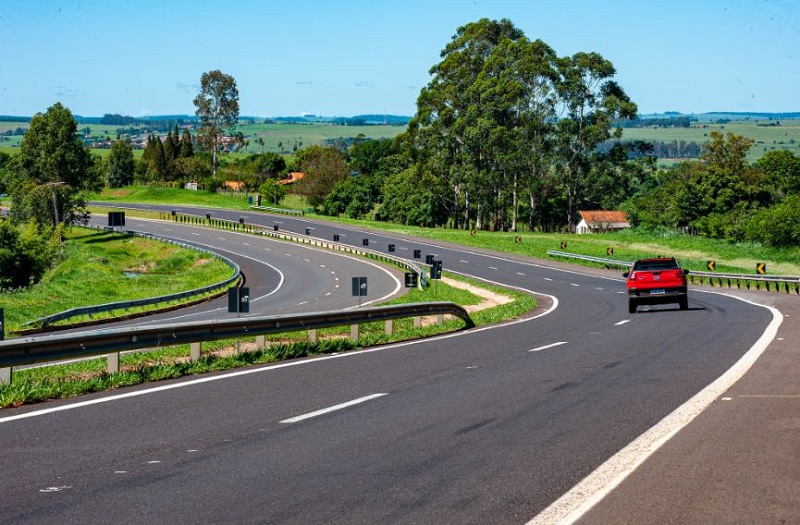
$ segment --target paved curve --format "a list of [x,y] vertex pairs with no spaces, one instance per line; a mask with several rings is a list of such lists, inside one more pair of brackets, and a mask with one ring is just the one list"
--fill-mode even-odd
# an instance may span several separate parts
[[[689,312],[661,306],[632,316],[627,313],[621,280],[575,272],[531,261],[475,253],[451,247],[432,247],[417,240],[394,239],[400,253],[417,248],[438,252],[446,268],[558,297],[558,306],[544,317],[412,343],[275,366],[127,389],[121,396],[107,393],[47,405],[4,411],[0,420],[0,458],[5,470],[1,483],[0,523],[103,522],[113,506],[115,522],[129,522],[420,523],[523,523],[531,519],[604,462],[730,368],[760,336],[771,317],[767,311],[725,296],[693,293]],[[378,244],[390,238],[370,233]]]
[[[240,316],[272,315],[310,311],[337,310],[358,307],[359,301],[352,296],[351,277],[363,276],[368,278],[368,296],[362,299],[362,305],[378,302],[404,291],[401,287],[402,273],[396,270],[390,270],[364,259],[343,254],[326,252],[309,246],[279,241],[266,237],[238,233],[128,217],[126,221],[126,229],[147,232],[217,252],[235,261],[240,267],[251,295],[250,312]],[[195,321],[229,316],[226,296],[209,303],[141,318],[135,324],[147,324],[185,320]],[[95,223],[102,224],[96,217]]]

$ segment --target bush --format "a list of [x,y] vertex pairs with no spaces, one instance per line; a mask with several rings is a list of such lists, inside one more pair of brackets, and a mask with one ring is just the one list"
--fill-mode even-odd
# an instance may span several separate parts
[[[27,287],[39,281],[50,266],[52,262],[54,251],[50,243],[44,238],[38,235],[38,230],[32,226],[22,232],[4,220],[0,225],[0,289],[13,289]],[[54,236],[60,236],[61,231],[57,230]]]
[[746,236],[748,240],[762,243],[766,246],[777,247],[800,246],[800,195],[794,195],[787,198],[779,204],[760,211],[754,215],[746,225]]

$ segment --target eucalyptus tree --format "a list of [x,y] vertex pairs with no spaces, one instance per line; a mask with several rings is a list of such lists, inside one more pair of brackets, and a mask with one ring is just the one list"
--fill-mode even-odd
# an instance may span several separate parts
[[437,176],[446,178],[451,195],[449,208],[455,227],[469,228],[471,213],[470,191],[480,192],[483,186],[480,181],[490,170],[491,164],[486,148],[487,131],[492,128],[481,99],[481,90],[474,85],[493,51],[504,39],[519,40],[524,34],[507,19],[497,21],[482,19],[477,22],[460,27],[441,53],[442,60],[428,71],[434,77],[421,92],[417,101],[417,113],[409,124],[409,134],[415,145],[422,148],[422,160],[427,162]]
[[610,139],[622,137],[622,129],[614,125],[616,120],[636,118],[637,106],[628,97],[622,87],[611,79],[617,73],[612,63],[597,53],[581,52],[559,60],[559,78],[558,88],[561,113],[557,123],[557,146],[559,158],[558,174],[561,185],[566,195],[567,205],[567,227],[570,232],[574,231],[578,208],[583,202],[585,189],[589,186],[592,167],[592,157],[598,145]]
[[216,179],[217,167],[217,154],[220,138],[224,132],[233,130],[238,122],[239,110],[239,95],[235,80],[232,76],[222,73],[219,69],[204,73],[201,77],[201,91],[195,98],[193,102],[196,107],[196,114],[200,120],[200,130],[209,141],[212,151],[212,175]]
[[529,226],[533,228],[537,202],[545,187],[544,180],[548,172],[548,160],[552,155],[557,92],[556,53],[546,44],[540,40],[532,41],[524,37],[515,40],[505,39],[495,48],[481,75],[481,87],[484,101],[491,101],[493,120],[496,126],[489,136],[495,150],[496,168],[503,173],[502,182],[504,188],[510,192],[511,230],[517,229],[521,189],[527,194],[529,201]]

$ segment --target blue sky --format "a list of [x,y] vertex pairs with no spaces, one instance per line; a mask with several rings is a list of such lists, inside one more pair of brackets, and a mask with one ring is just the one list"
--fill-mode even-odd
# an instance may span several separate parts
[[368,113],[414,115],[418,93],[430,79],[429,71],[459,26],[485,18],[509,18],[529,39],[541,39],[563,57],[581,51],[599,52],[617,67],[616,79],[639,106],[640,113],[733,111],[800,112],[800,4],[794,0],[666,0],[662,1],[596,0],[292,0],[274,1],[140,0],[116,1],[0,0],[0,114],[30,116],[60,101],[77,115],[92,116],[115,113],[133,116],[194,113],[193,101],[203,72],[219,69],[235,78],[240,95],[240,115],[263,117],[308,114],[346,116]]

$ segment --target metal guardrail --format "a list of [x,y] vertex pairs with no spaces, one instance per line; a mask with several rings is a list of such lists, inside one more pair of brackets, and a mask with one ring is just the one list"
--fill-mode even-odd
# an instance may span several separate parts
[[87,357],[143,348],[153,349],[188,343],[200,343],[209,341],[323,328],[430,315],[450,314],[463,320],[466,328],[472,328],[474,324],[466,310],[459,305],[449,302],[433,302],[395,305],[350,310],[253,317],[110,329],[101,331],[79,332],[18,338],[0,342],[0,368],[55,361],[65,359]]
[[253,209],[275,213],[290,215],[300,216],[304,216],[304,212],[301,210],[289,209],[255,205],[248,206]]
[[[752,284],[760,291],[762,282],[767,291],[775,291],[800,294],[800,276],[788,276],[711,272],[690,270],[687,275],[691,283],[703,284],[706,280],[712,287],[715,282],[720,286],[726,286],[730,288],[734,286],[741,288],[743,284],[749,290]],[[548,250],[547,254],[554,257],[568,258],[627,268],[633,266],[633,261],[625,261],[570,253],[552,250]]]
[[233,276],[223,281],[196,289],[150,298],[136,300],[124,301],[74,308],[36,319],[23,324],[22,326],[40,325],[45,327],[52,323],[80,316],[126,309],[176,301],[192,297],[201,296],[227,287],[239,280],[241,273],[239,266],[233,261],[212,251],[169,239],[162,238],[154,235],[111,227],[98,227],[86,226],[89,228],[120,233],[151,239],[176,245],[204,253],[221,260],[233,269]]
[[411,261],[385,253],[349,245],[334,241],[328,241],[310,236],[286,232],[260,225],[255,225],[219,218],[212,218],[208,215],[204,216],[175,212],[171,213],[161,212],[161,218],[165,220],[169,218],[176,222],[181,222],[199,226],[207,226],[216,227],[271,237],[283,240],[305,244],[325,249],[344,252],[390,263],[409,271],[415,273],[419,276],[418,283],[419,289],[428,285],[428,278],[426,272],[418,265]]

